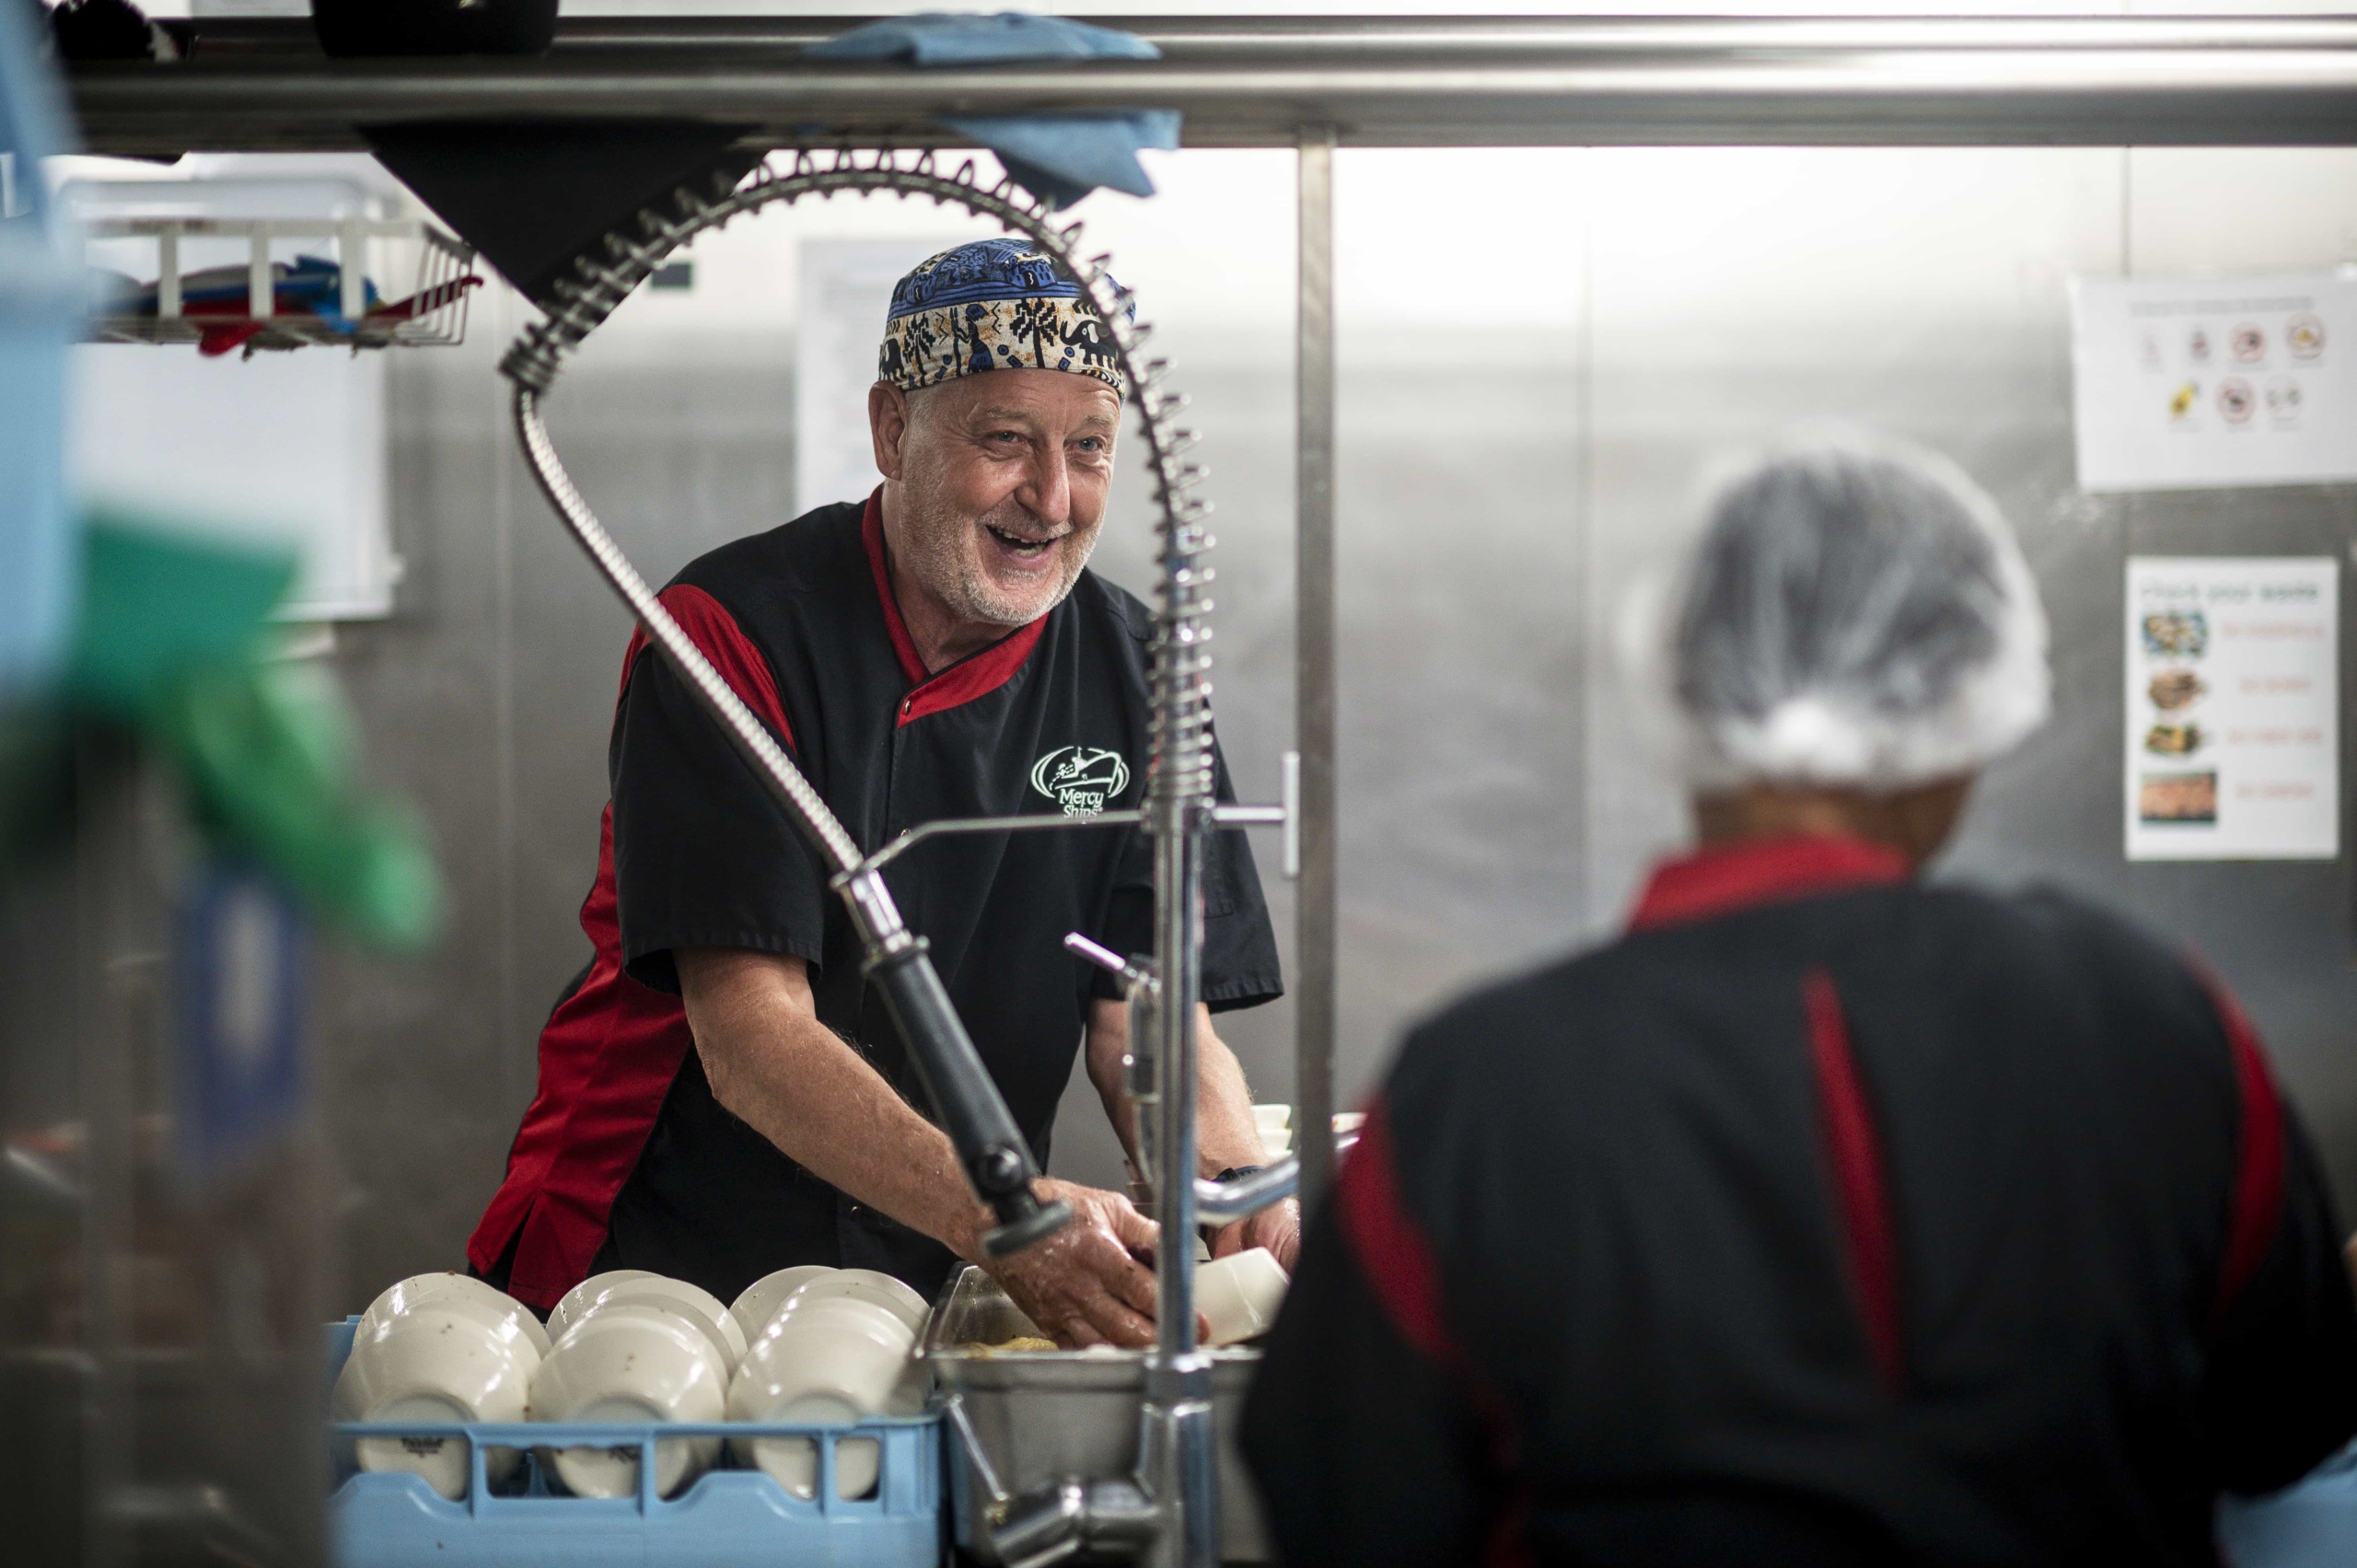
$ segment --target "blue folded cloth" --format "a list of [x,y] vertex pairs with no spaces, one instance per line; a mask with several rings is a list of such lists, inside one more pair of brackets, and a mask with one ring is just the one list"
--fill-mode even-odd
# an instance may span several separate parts
[[1182,118],[1178,110],[1144,110],[1124,112],[1064,116],[945,117],[941,122],[960,135],[970,137],[997,155],[1012,178],[1056,208],[1068,206],[1099,185],[1144,198],[1155,191],[1135,154],[1142,148],[1176,149]]
[[1021,14],[924,13],[877,20],[805,49],[807,57],[841,61],[908,60],[920,66],[974,64],[1046,60],[1159,59],[1158,48],[1132,34],[1060,17]]
[[[1015,180],[1059,209],[1101,186],[1149,197],[1155,189],[1135,154],[1143,148],[1176,149],[1181,115],[1169,110],[1125,110],[1086,113],[943,117],[941,123],[995,153]],[[841,61],[906,60],[919,67],[1097,59],[1151,60],[1161,57],[1155,45],[1133,35],[1059,17],[1007,13],[998,15],[924,14],[877,20],[805,49],[808,58]]]

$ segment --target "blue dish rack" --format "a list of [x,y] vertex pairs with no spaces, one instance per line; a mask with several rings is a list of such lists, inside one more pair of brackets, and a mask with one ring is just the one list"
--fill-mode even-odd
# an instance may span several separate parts
[[[338,1568],[935,1568],[946,1560],[941,1419],[933,1412],[912,1418],[880,1418],[848,1425],[786,1423],[332,1423],[336,1484],[330,1502],[330,1532]],[[655,1494],[654,1443],[691,1436],[805,1436],[819,1444],[816,1497],[800,1499],[760,1469],[714,1469],[670,1500]],[[366,1436],[466,1439],[471,1477],[465,1498],[447,1501],[415,1474],[359,1472],[352,1460],[353,1440]],[[570,1495],[539,1465],[535,1447],[640,1447],[640,1491],[631,1499],[590,1499]],[[874,1493],[857,1500],[836,1496],[836,1446],[849,1438],[871,1439],[878,1446],[879,1473]],[[525,1460],[517,1477],[494,1494],[484,1474],[489,1448],[520,1449]],[[327,1362],[331,1383],[349,1353],[357,1317],[327,1327]]]

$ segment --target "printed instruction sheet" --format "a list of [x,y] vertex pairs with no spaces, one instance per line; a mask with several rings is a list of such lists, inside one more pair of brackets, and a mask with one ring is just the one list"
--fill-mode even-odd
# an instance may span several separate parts
[[2126,582],[2126,854],[2130,860],[2332,858],[2339,850],[2337,699],[2339,562],[2333,557],[2131,557]]
[[2072,283],[2076,452],[2080,488],[2098,492],[2326,482],[2357,478],[2357,267],[2334,273],[2225,276],[2204,279],[2074,279]]

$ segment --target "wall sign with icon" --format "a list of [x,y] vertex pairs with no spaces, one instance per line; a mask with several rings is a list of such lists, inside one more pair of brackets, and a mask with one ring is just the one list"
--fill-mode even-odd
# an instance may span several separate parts
[[2111,492],[2320,482],[2357,478],[2357,268],[2335,273],[2272,274],[2196,279],[2077,279],[2073,282],[2074,402],[2079,483],[2084,490]]

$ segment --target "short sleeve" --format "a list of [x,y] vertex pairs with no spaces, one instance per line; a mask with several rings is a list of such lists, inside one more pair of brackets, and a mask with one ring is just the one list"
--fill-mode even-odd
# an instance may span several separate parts
[[[626,680],[609,747],[612,843],[622,957],[632,978],[668,993],[679,989],[671,953],[681,947],[738,947],[800,957],[816,967],[822,956],[827,888],[821,865],[789,814],[662,657],[650,648],[638,655]],[[765,660],[709,597],[702,596],[702,614],[674,613],[737,692],[791,752],[791,738]]]
[[[1213,1013],[1239,1009],[1276,1000],[1283,992],[1276,944],[1250,843],[1244,830],[1225,830],[1213,833],[1206,842],[1203,875],[1205,915],[1201,998]],[[1154,941],[1151,842],[1143,832],[1132,830],[1109,903],[1105,931],[1096,938],[1123,956],[1152,951]],[[1230,804],[1237,797],[1225,758],[1214,740],[1215,798]],[[1092,969],[1091,995],[1117,1001],[1121,994],[1117,976]]]

